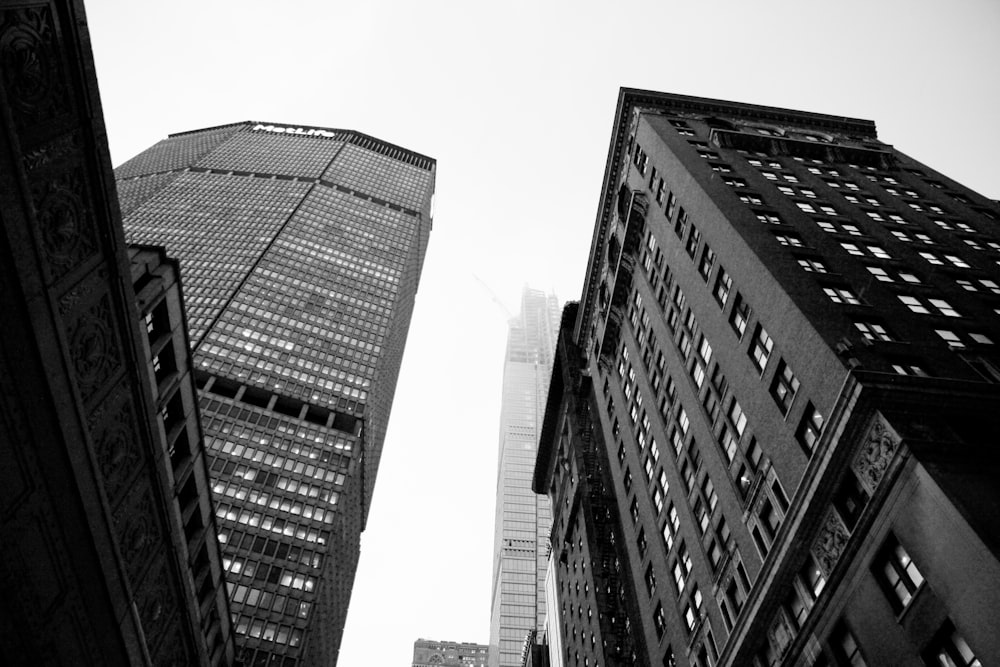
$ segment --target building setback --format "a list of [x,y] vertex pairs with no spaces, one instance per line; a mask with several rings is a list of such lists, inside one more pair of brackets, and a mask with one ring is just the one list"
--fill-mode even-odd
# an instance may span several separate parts
[[332,665],[336,661],[367,514],[430,229],[435,160],[353,131],[247,122],[172,135],[115,170],[127,235],[134,242],[160,244],[181,261],[203,421],[237,638],[247,665]]
[[0,267],[0,303],[5,320],[0,335],[0,601],[0,651],[5,665],[233,665],[235,647],[212,508],[176,268],[159,249],[127,249],[122,231],[83,8],[80,2],[24,3],[1,2],[0,7]]
[[465,642],[464,643],[419,639],[414,642],[414,650],[412,667],[487,667],[488,646]]
[[552,499],[557,609],[552,611],[565,665],[977,665],[1000,657],[1000,643],[990,611],[1000,605],[1000,489],[993,417],[1000,405],[1000,241],[998,205],[878,140],[870,121],[623,88],[620,94],[583,295],[565,312],[532,488]]
[[551,371],[559,315],[557,297],[524,287],[520,313],[510,320],[503,378],[498,462],[490,641],[490,667],[520,667],[526,638],[535,630],[541,630],[545,615],[545,579],[550,516],[548,500],[533,493],[531,489],[531,478]]

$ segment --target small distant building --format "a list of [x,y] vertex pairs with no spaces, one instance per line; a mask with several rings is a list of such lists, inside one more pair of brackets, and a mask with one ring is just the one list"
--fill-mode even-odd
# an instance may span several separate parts
[[414,650],[412,667],[486,667],[488,658],[488,646],[465,642],[460,643],[454,642],[419,639],[414,642]]

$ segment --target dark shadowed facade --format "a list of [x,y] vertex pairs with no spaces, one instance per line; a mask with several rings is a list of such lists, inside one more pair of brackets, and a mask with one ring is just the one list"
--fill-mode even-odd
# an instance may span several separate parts
[[247,122],[172,135],[116,169],[127,237],[134,242],[162,244],[181,263],[201,407],[238,643],[247,665],[332,665],[336,660],[358,558],[360,534],[365,524],[429,233],[435,168],[434,160],[353,131]]
[[0,336],[0,600],[0,651],[4,665],[232,665],[235,651],[205,463],[180,288],[175,265],[154,247],[127,251],[122,231],[82,5],[74,2],[2,3],[0,9],[0,300],[5,320]]
[[991,610],[1000,605],[1000,490],[993,415],[1000,406],[1000,242],[998,205],[877,140],[873,122],[625,88],[620,95],[584,290],[577,310],[565,311],[533,487],[551,498],[558,615],[551,612],[567,665],[979,665],[1000,656]]

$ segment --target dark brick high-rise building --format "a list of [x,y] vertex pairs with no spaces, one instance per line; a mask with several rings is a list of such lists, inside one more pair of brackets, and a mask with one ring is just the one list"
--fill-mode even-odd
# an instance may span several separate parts
[[332,665],[336,660],[359,552],[359,532],[364,528],[430,228],[435,162],[429,158],[357,132],[248,122],[172,135],[115,170],[127,235],[132,242],[159,244],[180,261],[205,433],[238,644],[248,665]]
[[980,665],[1000,657],[1000,642],[991,613],[1000,603],[1000,500],[995,415],[1000,407],[1000,211],[995,203],[879,141],[870,121],[629,89],[620,94],[583,295],[565,312],[533,486],[551,497],[558,609],[548,609],[567,665]]

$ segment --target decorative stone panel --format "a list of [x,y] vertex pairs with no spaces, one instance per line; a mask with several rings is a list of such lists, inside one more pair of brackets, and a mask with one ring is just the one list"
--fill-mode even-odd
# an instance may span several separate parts
[[88,424],[97,463],[104,482],[105,493],[112,508],[117,507],[129,483],[143,467],[144,459],[130,395],[125,387],[117,387],[89,417]]
[[829,577],[830,573],[836,565],[850,537],[850,533],[837,512],[831,506],[827,512],[820,529],[811,549],[812,554],[823,573],[825,577]]
[[114,524],[120,552],[128,571],[129,579],[134,582],[139,580],[141,573],[146,570],[154,554],[164,549],[162,534],[157,517],[157,508],[147,477],[141,475],[114,514]]
[[876,413],[868,430],[860,446],[852,467],[869,495],[873,495],[895,455],[902,439],[880,413]]
[[98,250],[95,226],[87,192],[88,185],[81,166],[77,164],[63,169],[46,168],[33,173],[29,178],[36,226],[47,272],[47,280],[50,284],[95,255]]
[[23,129],[54,119],[71,111],[69,92],[73,89],[66,80],[59,46],[60,40],[52,6],[45,4],[6,10],[0,16],[0,74],[15,125]]
[[116,331],[117,327],[113,315],[110,296],[105,276],[97,272],[61,297],[59,304],[64,317],[70,366],[82,399],[88,405],[92,404],[110,382],[123,368],[122,354]]

